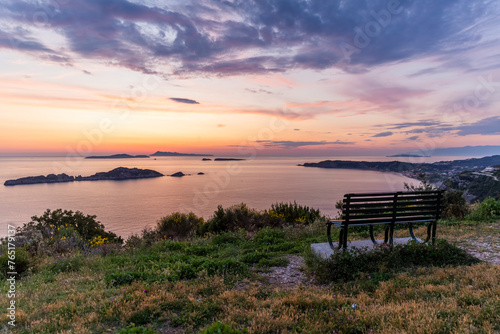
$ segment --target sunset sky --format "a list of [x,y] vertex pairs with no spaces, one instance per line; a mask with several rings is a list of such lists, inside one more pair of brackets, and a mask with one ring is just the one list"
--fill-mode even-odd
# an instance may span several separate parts
[[394,0],[261,0],[161,0],[139,1],[111,0],[0,0],[0,155],[61,154],[76,152],[84,156],[103,153],[151,154],[158,150],[226,155],[244,154],[253,148],[263,155],[369,155],[401,153],[426,149],[472,145],[498,145],[500,141],[500,7],[499,1],[441,0],[400,1]]

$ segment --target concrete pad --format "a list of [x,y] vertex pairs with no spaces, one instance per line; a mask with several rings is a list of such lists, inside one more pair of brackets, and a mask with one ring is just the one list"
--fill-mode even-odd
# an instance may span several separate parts
[[[311,244],[311,250],[317,255],[323,258],[328,259],[332,255],[334,251],[330,247],[328,243],[318,243],[314,244]],[[363,248],[372,249],[374,245],[371,240],[358,240],[356,241],[348,241],[347,244],[348,249],[351,248]],[[393,239],[394,245],[407,243],[409,240],[413,240],[409,237],[407,238],[397,238]],[[338,246],[338,242],[334,242],[333,244],[336,248]],[[383,240],[376,240],[379,244],[383,243]],[[418,239],[416,240],[422,243],[422,240]]]

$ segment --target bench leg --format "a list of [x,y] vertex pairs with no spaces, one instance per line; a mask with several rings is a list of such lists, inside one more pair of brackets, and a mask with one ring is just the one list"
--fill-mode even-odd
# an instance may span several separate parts
[[389,240],[389,233],[390,229],[389,225],[386,225],[385,228],[385,232],[384,241],[383,243],[387,244]]
[[427,243],[431,238],[432,231],[433,227],[433,223],[431,221],[427,227],[427,236],[424,242],[425,243]]
[[373,233],[373,225],[371,225],[369,226],[370,236],[371,240],[374,245],[377,245],[378,243],[375,239]]
[[393,240],[394,230],[394,225],[396,224],[391,223],[390,226],[390,245],[392,248],[393,244]]
[[434,245],[436,237],[437,222],[435,221],[431,224],[433,225],[432,234],[432,244]]
[[341,229],[339,235],[339,240],[337,248],[338,249],[340,250],[343,246],[344,232],[344,227],[341,227]]
[[344,230],[343,245],[343,249],[346,250],[347,248],[347,238],[348,230],[348,226],[344,226]]
[[411,223],[409,223],[409,231],[410,235],[413,240],[413,241],[417,242],[417,239],[414,234],[413,229],[413,224]]
[[335,248],[332,241],[331,236],[331,225],[333,224],[327,223],[327,233],[328,241],[329,245],[332,250],[335,250]]

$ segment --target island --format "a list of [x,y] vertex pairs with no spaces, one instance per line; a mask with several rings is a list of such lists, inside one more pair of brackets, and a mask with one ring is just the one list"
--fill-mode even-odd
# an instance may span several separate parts
[[141,158],[149,158],[149,156],[145,155],[138,155],[120,154],[113,154],[115,155],[99,156],[89,156],[84,158],[87,159],[122,159]]
[[90,176],[84,177],[81,176],[75,177],[75,181],[89,181],[112,180],[128,180],[133,179],[152,178],[164,176],[164,175],[156,171],[148,169],[128,168],[123,167],[119,167],[107,172],[101,172]]
[[210,154],[199,154],[187,153],[169,152],[164,152],[158,151],[153,154],[149,155],[152,156],[203,156],[214,156]]
[[7,186],[21,185],[36,184],[51,183],[55,183],[74,182],[75,178],[64,173],[60,174],[50,174],[46,176],[41,175],[39,176],[35,176],[25,177],[13,180],[9,180],[5,181],[4,185]]
[[212,161],[212,159],[208,158],[202,158],[202,161]]
[[430,155],[426,155],[412,154],[397,154],[393,155],[386,156],[388,157],[413,157],[417,158],[424,157],[431,157]]
[[242,161],[247,159],[231,158],[215,158],[214,161]]
[[5,181],[4,186],[26,185],[31,184],[56,183],[82,181],[90,181],[113,180],[113,181],[124,180],[149,178],[162,177],[164,175],[156,171],[148,169],[118,167],[108,172],[102,172],[89,176],[80,176],[74,177],[63,173],[58,175],[52,174],[45,176],[26,177],[18,179]]
[[179,172],[174,173],[174,174],[168,176],[175,177],[182,177],[187,175],[185,174],[184,173],[179,171]]

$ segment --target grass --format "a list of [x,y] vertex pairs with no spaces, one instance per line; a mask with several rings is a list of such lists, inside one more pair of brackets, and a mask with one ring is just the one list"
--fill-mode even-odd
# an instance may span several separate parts
[[[114,251],[103,255],[98,252],[86,254],[74,253],[63,256],[39,258],[33,268],[16,282],[16,326],[13,333],[305,333],[500,333],[500,267],[483,262],[452,261],[454,246],[440,241],[452,253],[440,252],[439,265],[400,264],[397,268],[389,268],[381,261],[371,259],[379,265],[375,271],[361,271],[349,279],[335,280],[333,276],[323,275],[321,282],[300,284],[292,288],[267,283],[261,274],[276,265],[287,266],[287,255],[296,254],[308,258],[307,272],[310,281],[320,281],[318,270],[323,262],[306,254],[312,242],[327,242],[324,225],[317,223],[305,226],[262,229],[252,234],[242,230],[183,241],[161,241],[152,245]],[[466,245],[471,239],[478,243],[499,240],[499,223],[461,222],[448,221],[438,226],[438,236],[458,245]],[[364,231],[353,231],[348,239],[366,239]],[[6,326],[6,312],[1,315],[2,329],[13,329]],[[7,295],[0,294],[0,305],[8,305]],[[0,287],[4,293],[8,290],[7,281],[1,280]],[[355,258],[345,269],[353,269],[352,264],[360,266]],[[396,236],[406,235],[407,231],[398,229]],[[419,228],[416,233],[424,234],[424,228]],[[410,256],[414,257],[417,251],[411,251]]]

